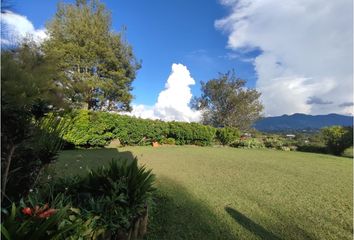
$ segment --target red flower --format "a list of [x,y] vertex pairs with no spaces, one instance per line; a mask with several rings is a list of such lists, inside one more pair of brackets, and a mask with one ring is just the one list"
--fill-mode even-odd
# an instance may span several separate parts
[[40,207],[37,205],[33,208],[32,209],[28,207],[23,208],[22,211],[23,214],[39,218],[47,218],[53,215],[57,212],[57,209],[49,208],[49,207],[48,203],[41,207]]
[[43,212],[38,215],[39,218],[47,218],[51,216],[56,213],[57,210],[55,209],[51,209],[53,208],[49,209]]
[[37,204],[37,206],[35,206],[35,213],[33,214],[38,215],[39,215],[49,208],[49,206],[47,202],[43,207],[40,208]]
[[23,208],[22,211],[23,214],[31,216],[32,215],[32,211],[31,208],[27,207],[25,208]]

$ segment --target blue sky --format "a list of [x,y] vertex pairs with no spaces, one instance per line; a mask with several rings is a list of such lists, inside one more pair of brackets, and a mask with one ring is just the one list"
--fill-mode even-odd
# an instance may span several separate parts
[[[230,58],[231,50],[226,48],[227,36],[214,27],[214,21],[226,15],[229,10],[216,1],[194,0],[195,1],[185,0],[171,1],[159,0],[141,1],[135,0],[127,1],[117,0],[113,1],[102,1],[111,12],[113,29],[118,32],[126,25],[126,35],[128,42],[132,45],[137,58],[142,60],[142,66],[133,85],[134,103],[151,105],[156,102],[159,92],[163,90],[166,80],[170,73],[172,63],[183,63],[189,70],[196,83],[191,87],[193,95],[200,95],[200,81],[206,81],[217,76],[219,72],[225,72],[233,68],[236,70],[238,76],[248,80],[248,87],[254,87],[256,79],[252,63]],[[15,11],[20,14],[26,16],[36,28],[43,28],[48,20],[56,13],[56,1],[43,1],[29,0],[27,1],[13,1]]]
[[[123,26],[127,27],[126,35],[128,42],[132,45],[137,58],[142,60],[142,66],[134,83],[133,115],[150,118],[171,119],[186,121],[195,121],[198,117],[198,113],[191,110],[188,106],[191,97],[200,95],[200,81],[206,81],[218,76],[218,73],[234,69],[238,77],[247,80],[247,87],[255,88],[262,93],[261,100],[265,107],[264,116],[271,116],[296,113],[319,114],[336,113],[353,115],[353,0],[338,0],[334,1],[322,0],[206,0],[156,0],[142,1],[102,0],[112,13],[112,29],[119,32]],[[45,24],[56,12],[56,1],[34,0],[21,1],[12,0],[13,13],[3,14],[2,19],[17,36],[28,32],[42,39],[46,37]]]

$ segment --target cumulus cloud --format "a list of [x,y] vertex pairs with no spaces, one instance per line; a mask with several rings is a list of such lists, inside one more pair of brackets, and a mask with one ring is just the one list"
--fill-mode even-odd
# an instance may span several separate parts
[[159,93],[158,99],[154,106],[138,105],[133,105],[133,111],[127,114],[138,117],[145,118],[156,119],[160,119],[166,121],[174,121],[195,122],[199,121],[201,115],[199,111],[196,111],[190,108],[189,104],[192,98],[190,86],[195,84],[195,80],[191,76],[189,71],[185,65],[173,63],[172,66],[172,71],[167,80],[165,85],[165,89]]
[[[265,115],[278,115],[299,112],[313,114],[321,114],[334,112],[346,114],[353,114],[353,109],[338,107],[342,102],[352,102],[353,98],[353,30],[353,4],[351,0],[338,0],[334,1],[320,0],[288,0],[284,1],[272,0],[265,1],[261,0],[221,0],[221,3],[232,9],[230,15],[216,21],[215,26],[228,34],[228,45],[235,53],[256,50],[260,50],[260,54],[253,61],[257,77],[256,88],[262,92],[262,100],[265,106]],[[316,101],[320,99],[326,99],[326,101]],[[313,99],[315,95],[317,99]]]
[[6,11],[6,12],[1,14],[1,22],[3,30],[2,29],[1,44],[10,44],[20,41],[26,37],[32,37],[34,41],[40,42],[46,39],[48,36],[44,28],[40,29],[35,29],[31,21],[28,20],[26,16],[21,15],[14,13],[10,11]]

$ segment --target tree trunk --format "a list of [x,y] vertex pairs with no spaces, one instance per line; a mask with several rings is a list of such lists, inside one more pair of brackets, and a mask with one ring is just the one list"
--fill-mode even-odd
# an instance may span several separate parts
[[139,226],[138,235],[139,238],[143,238],[147,231],[148,217],[148,210],[146,207],[146,211],[140,218],[140,222]]
[[87,102],[87,110],[91,110],[92,108],[92,104],[90,99],[88,100],[87,100],[86,104]]
[[2,201],[4,196],[6,193],[6,186],[8,179],[9,172],[12,159],[12,157],[16,148],[16,145],[13,144],[10,149],[9,155],[7,156],[5,164],[6,164],[5,169],[5,171],[3,177],[2,186],[1,201]]

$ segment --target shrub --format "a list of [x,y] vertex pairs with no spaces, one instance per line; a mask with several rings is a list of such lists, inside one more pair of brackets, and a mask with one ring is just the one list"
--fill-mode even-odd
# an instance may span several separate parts
[[2,209],[4,218],[1,225],[1,234],[6,240],[13,239],[66,239],[70,240],[83,239],[90,239],[94,240],[104,236],[107,228],[98,226],[99,216],[95,216],[89,213],[85,213],[77,208],[70,207],[71,203],[70,199],[61,193],[49,196],[50,204],[43,202],[46,202],[38,192],[34,192],[29,194],[26,198],[21,200],[17,207],[15,203],[13,203],[10,209]]
[[132,161],[125,160],[117,161],[112,161],[108,167],[102,167],[95,170],[90,170],[87,176],[81,177],[78,176],[65,179],[58,179],[49,183],[41,191],[42,198],[46,200],[51,197],[46,193],[50,193],[54,196],[64,192],[74,206],[80,209],[84,214],[84,220],[91,219],[94,223],[93,232],[98,233],[105,229],[109,235],[116,236],[127,234],[135,228],[143,224],[147,224],[146,219],[148,208],[152,200],[153,186],[155,178],[151,171],[137,164],[137,158]]
[[239,140],[238,140],[231,144],[230,146],[240,148],[248,148],[250,149],[263,148],[265,147],[262,141],[259,140],[255,138],[249,138],[251,139]]
[[334,126],[330,127],[322,128],[321,132],[326,146],[328,151],[333,154],[338,155],[342,154],[345,149],[351,146],[353,146],[353,128],[351,127]]
[[280,149],[280,150],[285,151],[291,151],[291,148],[287,146],[282,146]]
[[38,178],[38,175],[41,169],[48,164],[56,160],[58,151],[62,148],[63,143],[62,136],[65,132],[67,128],[67,124],[60,118],[51,114],[46,117],[36,121],[28,131],[30,132],[29,137],[18,144],[14,152],[5,160],[2,159],[2,189],[3,193],[6,193],[6,200],[2,202],[3,206],[11,203],[11,201],[18,201],[23,194],[27,194],[29,189],[34,185]]
[[276,138],[266,138],[263,142],[265,147],[268,148],[276,149],[281,150],[284,146],[284,145],[283,141],[280,140]]
[[343,153],[342,152],[342,156],[350,158],[353,158],[353,152],[354,154],[353,149],[353,147],[348,147],[350,148],[345,149]]
[[176,144],[176,142],[174,138],[167,138],[162,141],[163,144],[174,145]]
[[297,147],[297,151],[307,152],[320,153],[327,153],[327,149],[325,145],[320,143],[307,143],[302,144],[298,144]]
[[297,147],[298,148],[296,145],[292,145],[290,146],[289,147],[290,151],[297,151]]
[[240,135],[241,135],[239,130],[237,128],[225,127],[223,128],[221,128],[217,129],[216,134],[216,140],[217,140],[223,145],[227,145],[239,139]]

